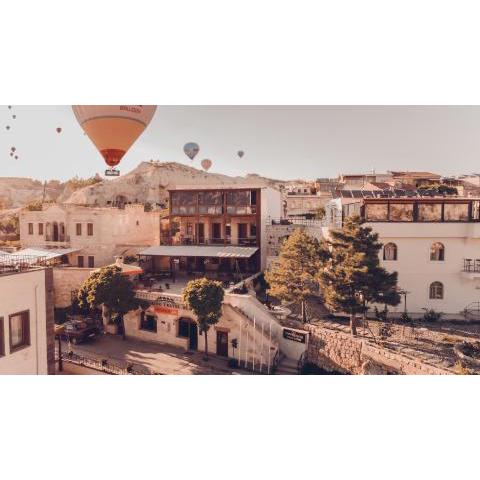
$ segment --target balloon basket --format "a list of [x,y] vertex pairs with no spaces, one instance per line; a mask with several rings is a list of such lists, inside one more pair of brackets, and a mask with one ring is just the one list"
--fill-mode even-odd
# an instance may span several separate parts
[[116,169],[108,169],[106,170],[105,171],[105,176],[118,176],[120,175],[120,171]]

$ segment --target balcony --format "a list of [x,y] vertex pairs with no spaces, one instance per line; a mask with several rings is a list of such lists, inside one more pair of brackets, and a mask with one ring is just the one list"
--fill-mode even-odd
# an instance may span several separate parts
[[173,237],[162,236],[161,243],[163,245],[192,245],[190,246],[203,245],[207,246],[210,245],[220,245],[243,246],[251,246],[253,247],[258,246],[257,237],[250,237],[234,239],[230,238],[198,238],[194,237],[172,238]]
[[462,272],[462,276],[465,278],[472,279],[480,278],[480,259],[476,259],[466,258],[464,260]]

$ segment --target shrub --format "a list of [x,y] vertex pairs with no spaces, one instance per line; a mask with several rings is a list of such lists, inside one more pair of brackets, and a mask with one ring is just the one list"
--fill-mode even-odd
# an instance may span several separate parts
[[423,318],[424,321],[429,322],[436,322],[440,320],[443,315],[443,313],[441,312],[437,312],[433,309],[422,308],[425,312]]

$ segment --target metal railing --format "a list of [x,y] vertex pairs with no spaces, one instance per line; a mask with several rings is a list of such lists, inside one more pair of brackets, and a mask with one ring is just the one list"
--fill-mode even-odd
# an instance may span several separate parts
[[315,226],[319,227],[328,225],[326,219],[313,219],[315,218],[310,219],[302,217],[296,217],[276,218],[268,217],[267,221],[267,225],[294,225],[311,226]]
[[171,237],[162,237],[162,244],[165,245],[200,246],[199,245],[211,246],[215,245],[244,246],[258,246],[257,237],[249,237],[233,239],[229,237],[227,238],[211,238],[186,237],[178,239]]
[[[77,354],[72,352],[62,352],[61,356],[62,362],[69,363],[88,368],[108,374],[115,375],[160,375],[161,373],[152,370],[144,366],[132,363],[126,363],[125,365],[121,365],[109,359],[100,359]],[[58,351],[56,351],[56,361],[60,360],[59,359]]]
[[476,273],[480,272],[480,259],[464,259],[463,271],[466,272]]

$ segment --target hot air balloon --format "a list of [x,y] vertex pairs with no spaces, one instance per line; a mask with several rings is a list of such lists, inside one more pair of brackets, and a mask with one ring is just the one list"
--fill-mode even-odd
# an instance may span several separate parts
[[183,148],[184,152],[190,159],[191,160],[193,160],[196,155],[197,155],[199,151],[199,147],[198,143],[190,142],[185,144]]
[[208,171],[210,168],[212,164],[212,161],[208,159],[205,159],[201,161],[201,165],[205,171]]
[[9,124],[8,126],[7,124],[6,129],[9,130],[10,128]]
[[11,149],[12,152],[15,152],[16,151],[16,147],[12,146]]
[[244,155],[244,151],[241,150],[237,152],[238,155],[241,159]]
[[12,115],[12,118],[15,119],[16,119],[16,115]]
[[18,156],[16,154],[14,158],[17,159],[18,159]]
[[13,107],[10,105],[9,104],[8,109],[11,109]]
[[120,163],[121,159],[149,124],[156,110],[156,106],[146,105],[74,105],[72,109],[79,123],[101,154],[110,169],[105,171],[105,175],[119,175],[119,171],[112,168]]
[[57,127],[56,130],[57,133],[61,133],[62,132],[62,128],[61,127]]
[[10,156],[13,156],[13,152],[10,152]]

